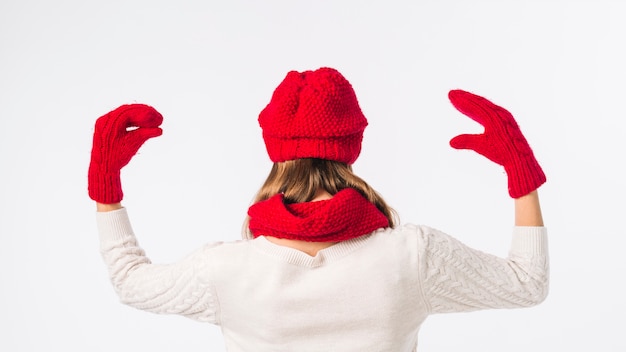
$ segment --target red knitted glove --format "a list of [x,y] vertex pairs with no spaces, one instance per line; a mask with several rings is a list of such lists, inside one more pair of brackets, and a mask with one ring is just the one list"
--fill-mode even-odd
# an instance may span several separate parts
[[131,104],[121,106],[97,119],[94,132],[91,159],[88,174],[88,190],[90,198],[100,203],[110,204],[120,202],[123,197],[120,176],[120,169],[128,164],[143,143],[150,138],[162,135],[162,130],[158,127],[162,122],[163,116],[152,107],[141,104]]
[[508,178],[508,188],[511,198],[518,198],[535,190],[546,181],[546,177],[536,159],[530,147],[510,112],[484,98],[462,90],[450,90],[449,95],[450,102],[462,113],[484,126],[484,134],[463,134],[455,137],[449,142],[452,147],[458,149],[471,149],[484,156],[496,163],[503,166]]

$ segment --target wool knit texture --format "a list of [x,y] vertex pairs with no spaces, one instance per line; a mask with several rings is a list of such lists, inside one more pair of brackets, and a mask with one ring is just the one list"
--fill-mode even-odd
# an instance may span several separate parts
[[90,163],[88,173],[88,191],[90,198],[100,203],[110,204],[120,202],[123,198],[123,194],[120,176],[121,169],[128,164],[144,142],[151,138],[162,134],[162,130],[158,127],[163,121],[162,115],[152,107],[142,104],[129,104],[121,106],[97,119],[95,125]]
[[[542,227],[515,227],[508,256],[499,257],[470,248],[451,236],[430,227],[410,224],[384,229],[330,246],[311,256],[297,250],[272,243],[263,236],[250,240],[208,243],[178,261],[170,263],[153,263],[139,245],[131,227],[127,210],[123,209],[97,214],[101,253],[120,301],[138,309],[161,314],[175,314],[220,326],[226,350],[230,352],[301,352],[342,351],[411,352],[416,350],[419,328],[428,316],[437,313],[465,312],[483,309],[530,307],[540,303],[548,292],[548,251],[546,229]],[[168,241],[181,234],[146,234],[157,240]],[[118,304],[118,299],[114,299],[101,304]],[[165,213],[173,221],[178,216]]]
[[248,213],[250,217],[249,228],[255,238],[261,235],[289,239],[302,240],[312,242],[334,242],[352,239],[372,232],[377,229],[389,226],[386,216],[356,190],[351,188],[346,188],[336,193],[331,199],[312,202],[285,204],[283,194],[278,194],[265,201],[257,202],[249,208]]
[[508,190],[511,198],[518,198],[533,191],[546,182],[546,177],[527,141],[511,113],[505,109],[480,96],[461,90],[450,90],[449,95],[450,102],[461,112],[484,126],[484,133],[475,135],[465,134],[457,136],[450,141],[451,146],[458,149],[471,149],[504,167],[508,180]]
[[263,132],[263,137],[269,157],[273,162],[280,162],[302,158],[318,158],[352,164],[360,154],[363,134],[367,121],[361,110],[352,86],[341,73],[332,68],[324,67],[317,70],[300,72],[290,71],[275,90],[269,103],[259,114],[258,122]]

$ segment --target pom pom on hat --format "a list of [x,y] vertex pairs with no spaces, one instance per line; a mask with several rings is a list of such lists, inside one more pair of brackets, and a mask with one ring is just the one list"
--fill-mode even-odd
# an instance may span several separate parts
[[318,158],[352,164],[360,154],[363,134],[367,121],[360,108],[354,91],[350,83],[335,69],[324,67],[317,70],[300,72],[291,70],[275,90],[270,102],[261,112],[258,119],[269,156],[274,163],[302,158]]

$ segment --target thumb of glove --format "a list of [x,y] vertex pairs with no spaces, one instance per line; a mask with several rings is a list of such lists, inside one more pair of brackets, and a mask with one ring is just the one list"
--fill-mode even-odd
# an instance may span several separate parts
[[470,149],[482,154],[479,150],[483,145],[481,140],[485,136],[478,134],[462,134],[455,137],[450,140],[450,146],[456,149]]
[[450,140],[450,146],[456,149],[465,149],[472,150],[494,162],[498,164],[502,165],[503,163],[501,156],[499,152],[493,148],[485,134],[462,134],[455,137]]

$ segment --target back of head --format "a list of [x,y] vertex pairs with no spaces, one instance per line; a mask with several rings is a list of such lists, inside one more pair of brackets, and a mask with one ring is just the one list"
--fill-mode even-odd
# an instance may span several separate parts
[[[382,197],[363,180],[353,173],[351,165],[355,162],[360,153],[364,130],[368,123],[360,108],[353,88],[343,75],[333,68],[324,67],[314,71],[289,72],[275,90],[269,103],[261,112],[258,119],[268,154],[274,164],[270,173],[252,203],[264,201],[279,193],[284,194],[284,201],[288,203],[309,202],[314,198],[318,190],[322,189],[333,195],[345,188],[354,188],[379,209],[387,218],[392,228],[396,222],[396,214],[384,201]],[[250,238],[246,222],[244,229],[244,236]]]

